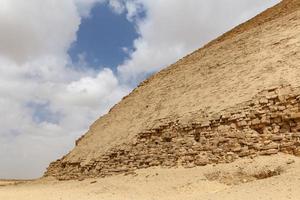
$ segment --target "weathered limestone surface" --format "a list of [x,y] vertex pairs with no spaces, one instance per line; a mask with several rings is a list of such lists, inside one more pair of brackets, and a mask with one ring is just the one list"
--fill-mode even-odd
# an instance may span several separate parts
[[137,169],[147,168],[155,166],[172,167],[180,166],[187,167],[202,166],[214,163],[226,163],[231,162],[240,157],[254,157],[260,155],[267,155],[276,154],[282,152],[299,156],[300,154],[300,88],[293,88],[290,86],[279,86],[262,91],[250,101],[226,110],[212,118],[204,119],[186,124],[181,124],[177,121],[173,121],[152,129],[143,131],[136,136],[133,141],[112,148],[101,156],[85,164],[84,160],[75,163],[67,162],[62,162],[63,158],[51,164],[48,169],[45,176],[53,176],[59,179],[64,180],[88,177],[101,177],[123,173],[129,173]]

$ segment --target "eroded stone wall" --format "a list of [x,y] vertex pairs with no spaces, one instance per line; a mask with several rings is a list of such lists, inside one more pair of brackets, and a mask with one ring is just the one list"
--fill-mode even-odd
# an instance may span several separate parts
[[114,147],[100,157],[91,161],[84,165],[85,161],[74,163],[65,162],[63,158],[51,164],[44,176],[53,176],[62,180],[90,177],[101,177],[123,173],[129,173],[137,169],[146,168],[155,166],[170,167],[182,166],[187,167],[202,166],[214,163],[222,163],[231,162],[240,157],[254,157],[260,155],[269,155],[281,152],[296,155],[300,155],[300,89],[287,86],[281,86],[268,89],[261,92],[250,101],[224,111],[216,116],[204,120],[199,118],[199,122],[193,122],[186,124],[179,123],[179,121],[167,123],[155,128],[141,132],[129,143]]

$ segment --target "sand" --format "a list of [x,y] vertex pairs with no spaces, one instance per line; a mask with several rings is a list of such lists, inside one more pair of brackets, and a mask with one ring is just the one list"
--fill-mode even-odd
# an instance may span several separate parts
[[289,155],[280,154],[275,156],[261,157],[253,159],[241,159],[229,164],[209,165],[209,166],[187,169],[180,168],[174,169],[169,169],[153,168],[137,171],[136,174],[115,176],[99,179],[89,179],[81,181],[58,181],[51,179],[43,179],[25,182],[15,181],[0,181],[0,199],[7,200],[110,200],[180,200],[184,199],[195,200],[222,200],[246,199],[257,200],[255,199],[270,200],[299,199],[300,193],[300,158]]

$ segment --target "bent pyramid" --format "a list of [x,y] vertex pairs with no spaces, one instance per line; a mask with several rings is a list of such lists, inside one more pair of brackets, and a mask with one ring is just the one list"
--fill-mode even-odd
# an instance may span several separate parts
[[50,164],[44,176],[52,176],[63,180],[90,177],[98,177],[130,172],[137,169],[146,168],[154,166],[171,167],[181,166],[188,167],[201,166],[206,164],[231,162],[240,157],[251,157],[274,154],[282,152],[296,155],[300,155],[300,0],[284,0],[279,4],[232,30],[174,64],[154,75],[142,83],[131,93],[111,109],[109,113],[101,117],[91,126],[89,131],[76,142],[76,147],[68,154],[62,158]]

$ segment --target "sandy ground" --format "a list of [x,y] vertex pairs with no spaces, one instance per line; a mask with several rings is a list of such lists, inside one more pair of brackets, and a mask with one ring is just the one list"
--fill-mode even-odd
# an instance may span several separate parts
[[60,182],[50,179],[45,179],[25,182],[15,181],[0,181],[0,199],[7,200],[109,200],[177,200],[187,199],[192,200],[216,200],[221,199],[225,200],[244,199],[258,200],[259,199],[268,200],[299,199],[300,193],[300,158],[288,155],[281,154],[269,157],[261,157],[253,159],[241,159],[233,163],[228,164],[212,165],[203,167],[188,169],[176,168],[178,169],[163,169],[155,168],[137,171],[136,174],[126,176],[122,175],[100,179],[91,179],[80,181],[72,181]]

